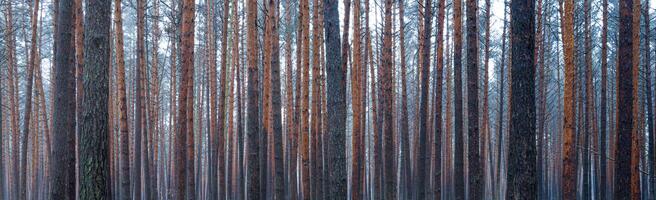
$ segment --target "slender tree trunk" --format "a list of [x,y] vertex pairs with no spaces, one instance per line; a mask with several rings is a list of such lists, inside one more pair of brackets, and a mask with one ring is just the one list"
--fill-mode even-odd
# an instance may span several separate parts
[[404,30],[405,26],[404,17],[405,16],[404,11],[405,1],[403,0],[398,1],[399,17],[399,30],[401,73],[401,98],[400,133],[399,131],[401,151],[400,156],[401,168],[399,169],[401,178],[400,181],[399,198],[410,198],[411,186],[410,160],[409,135],[408,114],[407,85],[406,72],[407,74],[405,43],[405,34]]
[[272,22],[272,59],[271,63],[272,77],[272,88],[273,128],[273,157],[274,165],[273,163],[274,171],[273,169],[274,176],[273,184],[274,199],[284,199],[284,176],[283,147],[282,120],[281,111],[282,107],[281,90],[281,82],[280,78],[281,74],[280,67],[280,49],[279,20],[280,11],[279,10],[279,0],[274,0],[269,2],[271,8],[273,13],[271,14]]
[[84,94],[82,100],[82,109],[80,127],[80,156],[81,168],[80,199],[111,199],[109,168],[109,142],[108,111],[109,77],[108,72],[110,60],[110,47],[111,1],[89,0],[86,5],[85,33],[87,33],[85,39],[84,58],[87,66],[83,76]]
[[175,139],[175,159],[178,164],[174,165],[174,176],[176,179],[174,185],[173,199],[194,199],[194,192],[195,184],[193,180],[194,172],[194,152],[193,148],[194,142],[193,123],[193,77],[194,65],[193,60],[194,56],[194,23],[195,3],[191,0],[184,0],[182,3],[182,11],[181,48],[182,54],[181,58],[182,64],[182,77],[180,87],[180,97],[178,103],[178,122],[177,133]]
[[73,65],[74,57],[72,32],[73,10],[73,0],[60,0],[58,8],[56,38],[57,38],[55,56],[58,58],[55,64],[55,76],[58,77],[54,82],[56,89],[54,95],[54,116],[53,124],[54,148],[52,156],[53,159],[50,168],[53,178],[52,183],[53,187],[50,197],[53,199],[75,199],[75,179],[70,178],[75,176],[75,94],[75,71]]
[[[27,145],[30,129],[30,120],[32,113],[32,98],[33,90],[34,68],[38,58],[37,51],[37,42],[39,10],[39,0],[35,0],[34,5],[30,7],[33,12],[31,15],[31,31],[32,29],[31,39],[30,58],[29,63],[27,67],[27,80],[25,108],[24,120],[22,129],[21,146],[20,145],[22,154],[20,162],[21,168],[21,172],[19,184],[20,191],[20,195],[19,199],[27,199],[27,157],[28,155],[27,150]],[[33,132],[36,130],[32,130]]]
[[[207,7],[206,9],[207,15],[207,33],[208,51],[209,85],[209,116],[209,146],[208,183],[209,198],[211,199],[226,198],[223,194],[223,187],[219,187],[219,182],[224,183],[223,176],[224,169],[218,169],[220,168],[224,168],[224,164],[223,160],[219,160],[219,151],[223,151],[223,148],[219,149],[220,143],[224,141],[218,139],[223,136],[223,128],[218,126],[219,120],[219,114],[218,109],[217,91],[216,52],[216,42],[214,31],[214,0],[206,0]],[[227,16],[224,20],[224,29],[223,27],[224,38],[223,43],[222,72],[225,73],[226,44],[225,40],[227,33]],[[221,76],[222,83],[221,87],[225,87],[225,76]],[[219,99],[224,99],[220,94]],[[224,11],[225,16],[228,12]]]
[[565,0],[563,6],[560,7],[563,46],[565,65],[564,103],[564,132],[563,136],[564,141],[563,152],[563,184],[562,186],[563,198],[568,200],[575,199],[576,195],[576,174],[577,168],[575,136],[575,114],[576,108],[574,92],[575,90],[576,69],[574,63],[575,56],[574,43],[573,20],[574,0]]
[[484,51],[485,51],[483,74],[484,72],[483,79],[483,109],[481,124],[482,131],[483,147],[482,146],[483,151],[482,162],[484,178],[484,196],[491,196],[491,190],[493,190],[492,183],[492,162],[491,137],[489,123],[490,123],[489,114],[489,79],[488,74],[490,54],[490,42],[491,10],[491,4],[490,0],[485,0],[485,47]]
[[[121,0],[115,0],[114,3],[115,8],[114,11],[114,19],[116,35],[116,44],[117,80],[118,87],[119,109],[119,127],[120,132],[119,137],[120,142],[119,146],[120,150],[119,173],[118,173],[120,181],[119,191],[118,196],[120,200],[125,200],[130,199],[130,179],[129,172],[130,168],[129,149],[129,134],[127,114],[127,106],[125,80],[125,69],[123,36]],[[172,84],[176,84],[173,81]]]
[[132,198],[137,199],[142,198],[142,165],[146,165],[142,162],[144,154],[141,148],[147,148],[142,145],[145,134],[143,125],[145,124],[144,113],[145,108],[144,103],[145,96],[142,96],[143,92],[145,91],[143,87],[144,71],[146,68],[145,37],[145,0],[137,0],[137,57],[136,76],[135,83],[136,85],[135,98],[134,131],[134,162],[132,170],[133,194]]
[[[397,165],[395,161],[397,151],[396,150],[396,144],[394,135],[395,125],[393,118],[394,108],[393,110],[394,98],[393,69],[394,68],[392,55],[392,7],[393,3],[392,0],[386,0],[384,8],[383,44],[382,51],[381,75],[382,83],[381,107],[383,110],[383,128],[382,132],[384,143],[383,142],[384,147],[383,151],[384,159],[383,171],[384,177],[384,188],[385,194],[381,194],[384,199],[397,199]],[[425,70],[429,68],[426,63],[429,59],[426,59],[424,63]],[[426,45],[428,48],[430,45]]]
[[[654,119],[653,112],[654,110],[652,98],[651,80],[650,47],[650,25],[649,8],[650,4],[648,0],[646,0],[645,4],[641,10],[644,20],[644,42],[644,54],[643,61],[645,77],[645,82],[644,84],[646,96],[643,98],[646,98],[647,108],[646,106],[647,111],[648,137],[654,138]],[[648,146],[650,154],[649,160],[653,163],[656,158],[654,155],[654,140],[650,138]],[[650,191],[643,191],[650,195],[654,195],[655,189],[654,185],[652,183],[651,186]],[[654,168],[655,165],[652,164],[651,171],[649,172],[653,173],[655,169]],[[653,176],[650,176],[649,182],[653,183]]]
[[351,199],[355,200],[359,200],[363,198],[363,193],[364,173],[364,153],[361,148],[364,144],[364,127],[367,125],[362,123],[365,116],[362,101],[363,97],[363,85],[361,79],[363,78],[363,74],[361,58],[361,35],[360,22],[361,14],[360,10],[361,4],[359,0],[356,0],[353,6],[353,43],[353,61],[351,64],[351,82],[353,119],[352,136],[352,144],[353,152],[351,160],[352,160],[351,175]]
[[[600,151],[600,170],[601,174],[600,179],[601,186],[599,192],[600,196],[600,200],[608,199],[609,184],[608,171],[607,167],[608,163],[607,142],[608,138],[607,127],[607,103],[608,67],[608,58],[607,60],[608,51],[608,0],[602,0],[602,8],[603,6],[602,14],[601,59],[601,87],[600,118]],[[653,124],[649,125],[653,127]]]
[[454,111],[455,115],[454,120],[455,136],[455,145],[454,154],[455,152],[454,164],[455,190],[455,196],[457,200],[461,200],[465,199],[464,152],[463,114],[462,95],[462,0],[455,0],[453,3],[454,17],[453,15],[454,23],[454,80],[454,87],[455,109]]
[[311,115],[309,119],[311,119],[310,130],[311,139],[310,150],[311,155],[310,158],[310,175],[312,176],[311,185],[311,199],[320,199],[321,195],[323,195],[321,182],[323,173],[319,169],[322,162],[319,157],[320,145],[320,99],[320,93],[319,89],[320,79],[320,64],[323,60],[320,56],[320,50],[322,47],[320,36],[321,38],[322,26],[321,17],[323,14],[321,0],[315,0],[313,3],[313,11],[312,22],[313,26],[312,41],[312,99],[310,103],[311,109]]
[[293,9],[292,6],[291,0],[287,0],[285,4],[285,23],[288,25],[285,31],[285,58],[286,64],[285,68],[286,80],[285,84],[286,90],[286,98],[285,115],[286,117],[285,122],[287,126],[286,132],[287,142],[287,151],[286,149],[287,158],[286,162],[288,166],[285,175],[286,180],[285,183],[288,187],[285,188],[288,189],[286,198],[294,200],[296,199],[296,165],[295,165],[297,156],[294,149],[296,144],[296,132],[297,132],[295,119],[296,107],[294,103],[294,91],[292,55],[292,31],[290,27],[292,23],[292,12],[288,10]]
[[6,28],[4,32],[6,42],[6,47],[9,51],[7,54],[8,72],[7,77],[8,75],[9,89],[8,89],[10,100],[10,111],[12,139],[12,158],[10,164],[11,174],[9,179],[14,183],[11,189],[11,195],[6,195],[9,197],[18,198],[19,188],[15,181],[19,176],[19,168],[18,163],[19,163],[18,139],[19,130],[18,125],[18,104],[17,67],[16,49],[13,23],[13,8],[12,3],[6,3],[5,21]]
[[442,193],[442,158],[442,137],[443,133],[442,124],[443,117],[442,104],[442,98],[443,92],[442,88],[444,71],[443,66],[444,65],[443,50],[444,41],[443,38],[445,10],[445,0],[438,1],[437,22],[436,48],[435,59],[436,65],[434,71],[436,75],[435,84],[433,91],[434,99],[433,110],[434,108],[434,137],[433,146],[436,156],[433,160],[433,164],[434,168],[433,173],[433,179],[434,183],[432,189],[434,194],[434,198],[441,199]]

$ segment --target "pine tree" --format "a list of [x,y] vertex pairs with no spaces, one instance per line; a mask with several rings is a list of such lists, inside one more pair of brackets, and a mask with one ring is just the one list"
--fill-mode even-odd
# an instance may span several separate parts
[[637,36],[637,31],[634,23],[639,20],[634,13],[639,1],[628,0],[619,2],[619,14],[620,14],[618,27],[619,35],[618,43],[617,88],[617,130],[615,172],[615,198],[620,199],[629,197],[631,199],[639,199],[638,171],[637,167],[638,159],[637,145],[638,132],[635,128],[637,109],[635,107],[637,97],[634,95],[637,90],[637,77],[635,77],[637,70],[636,56]]
[[33,12],[31,15],[31,40],[30,57],[27,72],[27,80],[25,108],[23,127],[20,147],[22,154],[20,161],[21,169],[20,182],[19,180],[20,195],[19,199],[27,199],[27,172],[28,174],[27,159],[28,154],[27,151],[28,139],[30,131],[35,132],[35,130],[30,130],[32,111],[32,101],[34,73],[34,67],[37,62],[37,41],[38,27],[37,25],[39,17],[39,6],[40,8],[39,0],[34,0],[34,5],[30,7]]
[[359,0],[355,0],[353,7],[353,39],[352,43],[353,47],[353,61],[351,64],[351,82],[353,118],[352,137],[352,149],[353,147],[351,178],[352,187],[351,191],[351,199],[357,200],[362,199],[362,194],[365,174],[364,173],[364,154],[363,150],[364,142],[364,127],[367,125],[362,123],[365,116],[362,103],[363,85],[361,79],[363,78],[363,74],[361,56],[361,44],[360,40],[361,36],[360,25],[360,17],[361,19],[360,8],[361,4]]
[[608,149],[607,141],[609,137],[607,130],[607,103],[608,67],[608,4],[608,0],[603,0],[602,3],[603,10],[602,11],[601,56],[601,83],[600,122],[600,155],[600,180],[601,186],[599,192],[601,200],[608,199],[608,192],[609,184],[607,168],[607,164],[608,162],[606,158],[608,157],[607,150]]
[[342,49],[340,48],[339,23],[339,19],[338,4],[336,0],[323,0],[324,10],[324,20],[323,22],[326,52],[327,98],[328,125],[326,147],[327,151],[325,161],[326,160],[328,172],[328,191],[324,192],[338,198],[344,198],[348,197],[347,190],[346,134],[346,118],[347,114],[346,93],[346,67],[342,66]]
[[523,13],[511,15],[511,54],[512,62],[511,67],[512,71],[511,82],[511,116],[509,142],[510,150],[508,164],[508,199],[537,199],[537,182],[536,178],[537,174],[537,153],[535,143],[536,134],[535,123],[536,115],[534,82],[535,72],[534,51],[526,51],[526,49],[534,49],[535,44],[534,21],[533,17],[535,9],[532,1],[511,1],[511,13]]
[[194,65],[193,61],[194,49],[194,24],[195,2],[191,0],[184,0],[182,3],[181,44],[181,63],[182,70],[180,88],[180,95],[178,101],[178,125],[175,138],[175,165],[173,178],[175,182],[174,184],[173,199],[194,199],[194,192],[195,184],[193,180],[194,170],[194,155],[193,120],[193,77]]
[[80,118],[80,173],[80,190],[79,194],[81,199],[111,199],[110,183],[109,170],[109,138],[108,115],[109,78],[110,48],[111,1],[90,0],[86,2],[86,14],[84,30],[86,34],[84,45],[84,57],[86,67],[83,75],[84,95],[82,99],[82,111]]
[[574,64],[575,55],[574,46],[573,20],[574,0],[566,0],[563,7],[561,7],[561,21],[563,46],[565,66],[564,101],[564,132],[563,136],[564,144],[562,153],[564,157],[563,162],[563,183],[562,187],[563,195],[563,199],[575,199],[576,179],[576,169],[577,164],[575,146],[575,114],[576,108],[574,95],[576,70]]
[[462,77],[462,0],[454,0],[453,4],[454,36],[454,55],[453,59],[454,65],[454,94],[455,104],[454,111],[455,115],[454,120],[455,138],[454,154],[455,152],[454,165],[455,189],[455,196],[457,200],[461,200],[465,199],[464,162],[464,141],[463,120]]
[[258,100],[259,96],[258,81],[258,64],[257,31],[257,26],[256,22],[257,16],[257,2],[254,0],[247,0],[247,22],[248,26],[247,31],[248,57],[248,95],[247,110],[248,120],[247,129],[248,148],[247,152],[248,156],[247,161],[248,165],[247,169],[248,179],[247,199],[260,199],[263,194],[260,193],[260,187],[264,180],[261,179],[263,174],[260,171],[260,165],[258,161],[260,158],[260,149],[262,145],[260,142],[260,130],[258,120],[259,115]]
[[56,89],[54,101],[53,139],[54,148],[52,156],[53,160],[50,168],[52,176],[52,188],[50,198],[57,199],[75,199],[75,180],[70,177],[75,177],[75,97],[75,83],[73,65],[74,57],[72,32],[73,10],[73,0],[60,0],[58,5],[56,39],[57,37],[55,56],[58,58],[55,64],[55,76],[58,77],[54,82]]
[[123,36],[121,0],[114,0],[114,18],[116,45],[115,44],[116,52],[118,94],[119,104],[119,130],[120,128],[119,138],[120,142],[119,147],[120,151],[119,171],[118,175],[120,180],[119,193],[115,196],[118,196],[118,199],[125,200],[130,199],[130,181],[129,172],[130,168],[129,147],[129,136],[126,93],[125,74],[125,68]]

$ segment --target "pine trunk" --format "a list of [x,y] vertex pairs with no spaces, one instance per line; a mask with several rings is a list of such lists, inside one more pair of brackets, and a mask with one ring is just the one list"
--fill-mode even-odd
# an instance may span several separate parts
[[87,0],[85,9],[86,13],[84,30],[86,34],[84,45],[84,58],[86,65],[83,76],[84,94],[82,98],[82,112],[80,118],[81,121],[79,127],[80,139],[79,143],[80,145],[80,199],[112,199],[110,187],[109,142],[108,111],[110,47],[111,9],[111,1]]
[[54,84],[55,85],[53,117],[53,139],[54,148],[52,156],[52,165],[50,169],[52,173],[52,194],[49,196],[53,199],[75,199],[75,179],[70,178],[75,176],[75,95],[75,83],[74,56],[72,32],[73,22],[73,0],[60,0],[57,16],[57,27],[56,34],[57,42],[55,56],[58,58],[55,64],[55,76],[60,78],[55,79]]
[[633,155],[638,153],[632,150],[637,149],[635,141],[637,140],[638,133],[634,125],[636,117],[634,99],[638,99],[633,94],[637,87],[637,77],[633,76],[637,64],[634,59],[635,53],[633,49],[637,45],[634,36],[638,34],[634,32],[633,24],[636,20],[634,14],[635,5],[640,3],[636,1],[628,0],[619,2],[619,28],[617,77],[617,121],[616,161],[615,170],[615,193],[614,195],[616,199],[628,198],[633,199],[640,199],[640,196],[633,193],[639,186],[633,184],[638,183],[637,177],[638,171],[634,164],[639,163]]
[[526,49],[534,49],[535,45],[534,25],[535,21],[533,17],[535,9],[532,1],[513,1],[511,4],[511,13],[523,13],[511,16],[511,56],[512,60],[511,69],[512,73],[511,78],[511,120],[510,124],[509,147],[510,147],[508,165],[508,199],[537,199],[537,182],[536,178],[537,174],[537,149],[535,143],[536,134],[535,123],[536,115],[534,81],[535,72],[534,55],[535,51],[526,51]]
[[323,192],[337,198],[347,198],[347,174],[346,141],[346,119],[347,115],[346,88],[346,74],[347,68],[342,64],[342,49],[340,48],[339,23],[339,16],[337,0],[323,0],[323,6],[324,17],[323,26],[325,33],[324,37],[326,51],[327,98],[328,130],[325,131],[327,135],[325,145],[327,150],[325,160],[328,165],[324,166],[328,169],[328,191]]
[[454,162],[455,192],[455,196],[456,200],[464,200],[465,198],[464,153],[464,138],[463,121],[462,72],[462,0],[456,0],[453,2],[454,22],[453,32],[454,38],[454,90],[455,106],[454,111],[455,115],[454,120],[455,135],[454,136],[455,142],[454,151],[455,155]]
[[[34,67],[37,62],[37,41],[38,27],[37,25],[39,17],[39,1],[35,0],[33,6],[30,6],[33,12],[31,15],[31,46],[30,50],[29,63],[27,67],[27,83],[25,95],[26,95],[24,120],[22,129],[21,146],[22,155],[20,160],[21,172],[19,185],[20,191],[20,195],[19,199],[27,199],[27,172],[28,174],[27,159],[28,154],[27,151],[28,139],[30,131],[30,119],[32,115],[32,99],[33,89]],[[32,130],[33,133],[36,130]]]

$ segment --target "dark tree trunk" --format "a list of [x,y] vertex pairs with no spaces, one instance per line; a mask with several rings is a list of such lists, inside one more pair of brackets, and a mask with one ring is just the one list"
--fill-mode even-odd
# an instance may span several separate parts
[[[607,165],[608,161],[607,146],[608,135],[607,130],[607,104],[608,66],[608,61],[607,59],[608,49],[607,45],[608,41],[608,0],[603,0],[602,3],[603,10],[602,11],[601,56],[601,86],[600,119],[600,174],[601,172],[600,181],[601,185],[599,193],[600,200],[608,199],[609,179],[608,181]],[[652,126],[655,124],[651,124],[648,126]],[[653,158],[652,161],[656,161]]]
[[326,166],[328,170],[328,191],[324,191],[333,197],[340,198],[347,198],[347,189],[346,134],[346,119],[347,115],[346,92],[346,68],[341,65],[342,59],[340,44],[339,27],[339,16],[337,0],[323,0],[324,10],[324,23],[326,52],[327,86],[328,130],[326,130],[328,141],[325,142],[327,151]]
[[[384,143],[383,155],[384,155],[383,175],[384,183],[384,199],[391,200],[397,198],[397,174],[396,153],[395,124],[393,116],[394,110],[394,98],[393,73],[394,67],[393,63],[392,42],[392,10],[393,0],[385,0],[384,13],[383,41],[382,56],[381,71],[382,77],[380,77],[382,80],[381,103],[383,121],[383,127],[382,132]],[[425,59],[426,62],[431,59]],[[425,45],[428,47],[431,45]]]
[[469,194],[469,198],[474,199],[481,199],[483,196],[483,164],[480,151],[479,150],[479,136],[478,99],[478,29],[477,14],[478,6],[476,0],[466,0],[467,11],[466,15],[467,31],[467,82],[468,100],[467,104],[468,112],[468,133],[468,159]]
[[142,145],[145,134],[143,125],[145,121],[143,113],[145,109],[143,100],[144,100],[143,92],[144,90],[143,79],[144,71],[146,67],[145,41],[145,0],[137,0],[137,44],[137,55],[136,78],[135,82],[136,86],[135,97],[134,131],[134,162],[132,170],[133,195],[132,199],[138,199],[142,198],[141,176],[142,164],[145,166],[143,157],[145,153],[141,149],[146,147]]
[[56,34],[57,42],[55,56],[58,58],[55,64],[55,96],[54,101],[53,140],[54,148],[52,156],[52,162],[50,168],[52,176],[52,193],[50,197],[53,199],[75,199],[75,158],[75,74],[72,30],[73,24],[73,0],[59,0],[59,11],[57,14],[57,27]]
[[510,151],[508,166],[508,199],[537,199],[537,162],[536,158],[537,154],[535,142],[536,136],[535,122],[536,117],[535,96],[534,84],[535,82],[534,48],[535,44],[534,25],[534,17],[535,10],[533,1],[512,1],[511,6],[511,13],[522,13],[511,16],[511,40],[512,48],[511,52],[512,62],[511,67],[512,71],[511,86],[511,116],[509,141]]
[[82,100],[82,113],[80,125],[80,156],[81,168],[80,199],[106,199],[108,200],[112,198],[110,187],[109,167],[109,142],[108,111],[109,81],[110,45],[111,9],[111,1],[91,0],[86,0],[85,34],[84,51],[86,65],[83,76],[84,94]]
[[634,71],[637,66],[634,57],[636,52],[633,51],[635,45],[637,45],[634,36],[636,30],[633,28],[636,15],[633,14],[635,8],[634,4],[640,4],[634,0],[619,1],[619,11],[618,40],[617,91],[617,130],[615,172],[615,199],[638,199],[641,197],[633,193],[634,188],[639,190],[639,186],[633,184],[638,183],[637,168],[634,168],[633,162],[637,162],[634,158],[632,154],[637,153],[632,151],[635,145],[634,140],[637,140],[638,134],[634,127],[635,119],[634,97],[634,91],[637,87],[637,77],[635,77]]
[[[407,71],[406,67],[405,34],[404,30],[405,26],[404,17],[404,11],[405,1],[403,0],[398,1],[399,11],[399,30],[401,73],[401,95],[400,130],[399,134],[401,150],[400,157],[401,166],[399,170],[401,178],[400,183],[399,198],[406,199],[410,198],[410,194],[412,186],[411,182],[410,164],[409,131],[407,95],[407,83],[406,75]],[[365,79],[366,77],[366,70],[365,72]]]
[[[437,22],[436,51],[435,59],[436,65],[434,70],[435,72],[435,85],[433,90],[434,106],[434,137],[433,146],[436,156],[433,161],[434,170],[433,173],[433,188],[434,198],[441,199],[442,189],[442,158],[442,136],[443,132],[442,127],[443,114],[442,107],[442,101],[443,91],[442,87],[443,81],[444,66],[443,49],[444,42],[443,38],[445,9],[445,0],[438,1]],[[448,98],[446,101],[450,101]]]
[[464,200],[465,198],[464,153],[463,113],[462,86],[462,0],[455,0],[453,3],[454,17],[453,15],[454,23],[454,76],[454,88],[455,110],[454,125],[455,131],[454,135],[455,139],[454,154],[455,152],[454,165],[455,189],[455,196],[456,200]]
[[258,65],[257,30],[256,20],[257,18],[257,2],[254,0],[249,0],[247,4],[247,22],[248,64],[248,94],[247,111],[248,115],[247,126],[247,137],[248,141],[247,158],[248,189],[247,198],[253,200],[262,198],[260,191],[260,187],[262,183],[261,176],[260,163],[258,162],[260,158],[261,138],[261,132],[259,126],[259,108],[258,104],[259,94]]
[[430,83],[429,79],[430,63],[430,52],[431,46],[430,39],[432,34],[431,29],[432,11],[431,0],[426,0],[424,1],[423,10],[423,22],[423,30],[421,38],[423,42],[420,51],[423,59],[421,59],[421,95],[419,115],[420,121],[419,134],[417,139],[419,143],[416,154],[418,154],[418,158],[416,166],[417,171],[416,180],[417,191],[416,198],[419,199],[425,199],[428,195],[430,191],[427,189],[430,184],[430,179],[428,175],[430,172],[430,151],[428,138],[429,138],[428,134],[430,125],[428,112],[429,96],[429,89]]

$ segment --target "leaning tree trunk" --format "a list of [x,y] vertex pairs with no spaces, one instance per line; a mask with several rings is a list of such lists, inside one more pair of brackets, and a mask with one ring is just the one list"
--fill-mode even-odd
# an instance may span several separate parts
[[[35,0],[34,3],[33,12],[31,15],[31,39],[30,58],[27,71],[27,82],[26,93],[25,110],[22,134],[21,141],[21,148],[22,155],[20,160],[21,164],[21,172],[19,184],[20,191],[20,195],[19,199],[27,199],[27,157],[28,155],[27,150],[27,146],[30,129],[30,120],[32,113],[32,100],[33,88],[34,70],[34,66],[37,62],[37,31],[38,26],[37,26],[39,15],[39,0]],[[32,130],[33,132],[36,130]]]

